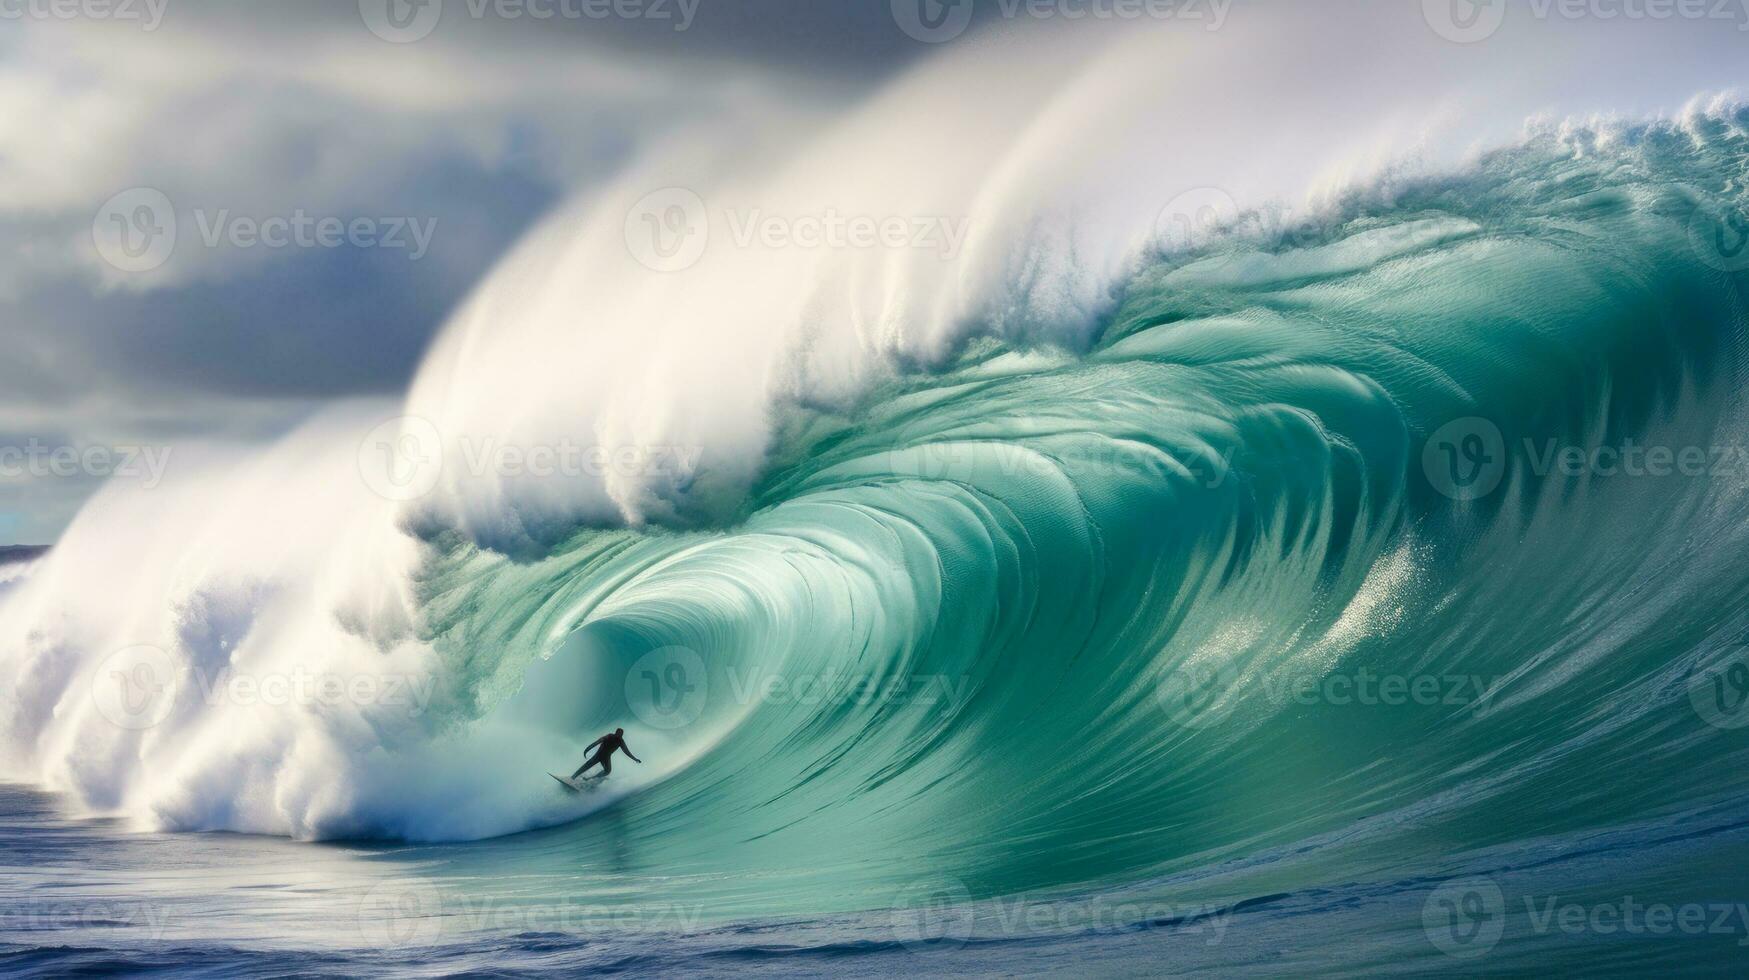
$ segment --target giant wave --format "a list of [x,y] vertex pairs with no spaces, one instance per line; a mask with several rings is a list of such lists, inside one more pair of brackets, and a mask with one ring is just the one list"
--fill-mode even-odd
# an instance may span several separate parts
[[[1541,117],[1506,139],[1494,112],[1379,150],[1376,92],[1333,130],[1237,81],[1186,106],[1144,83],[1187,69],[1128,39],[1016,54],[993,43],[927,66],[775,168],[756,152],[675,150],[552,222],[494,274],[439,342],[405,406],[345,405],[265,450],[189,449],[165,491],[116,489],[94,501],[52,554],[0,593],[5,769],[152,826],[328,838],[471,840],[566,823],[613,803],[679,878],[759,872],[752,909],[859,907],[853,884],[900,885],[929,869],[972,899],[1042,889],[1101,888],[1218,868],[1257,879],[1254,895],[1328,879],[1430,873],[1452,850],[1594,834],[1676,816],[1703,824],[1743,799],[1743,746],[1696,711],[1688,682],[1744,635],[1745,473],[1634,479],[1552,469],[1548,447],[1717,447],[1741,442],[1746,281],[1730,247],[1749,172],[1749,112],[1721,97],[1664,118]],[[641,269],[623,247],[626,201],[667,184],[693,187],[712,209],[836,206],[860,214],[946,214],[971,202],[963,254],[774,252],[715,239],[696,267],[672,274]],[[700,447],[697,467],[638,467],[558,481],[448,466],[428,495],[386,500],[358,475],[360,435],[391,415],[432,428],[452,462],[467,435],[605,447]],[[406,677],[417,706],[331,698],[266,707],[213,695],[212,677]],[[178,678],[150,725],[119,725],[94,694],[121,649],[159,650]],[[546,776],[603,727],[623,721],[648,766],[616,772],[615,793],[557,799]],[[1329,697],[1368,678],[1435,678],[1438,696],[1361,712]],[[904,108],[994,71],[1015,84],[1001,99],[950,95],[931,124]],[[1404,44],[1434,89],[1471,78],[1471,63]],[[1472,494],[1440,474],[1481,444],[1491,486]],[[1301,25],[1280,14],[1242,40],[1284,56]],[[1222,54],[1184,46],[1184,63],[1212,73]],[[669,680],[690,706],[673,722],[660,703]],[[1025,70],[1038,57],[1057,59],[1069,84]]]

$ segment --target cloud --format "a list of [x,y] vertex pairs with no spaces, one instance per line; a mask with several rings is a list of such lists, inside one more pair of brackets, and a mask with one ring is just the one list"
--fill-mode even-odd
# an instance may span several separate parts
[[[458,18],[421,44],[389,44],[367,30],[357,3],[226,5],[174,0],[155,31],[121,21],[29,18],[7,23],[0,49],[0,375],[0,414],[35,433],[66,442],[133,439],[170,431],[185,437],[239,428],[261,435],[290,425],[327,399],[398,392],[449,312],[525,230],[563,196],[607,178],[664,135],[706,119],[754,125],[794,83],[731,44],[695,39],[686,50],[626,52],[643,30]],[[61,526],[94,483],[62,480],[0,490],[0,542],[42,540]],[[824,103],[841,90],[825,83],[815,94]]]

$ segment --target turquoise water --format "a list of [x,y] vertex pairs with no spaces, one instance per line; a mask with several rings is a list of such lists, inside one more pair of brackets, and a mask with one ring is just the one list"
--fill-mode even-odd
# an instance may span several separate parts
[[[358,844],[274,845],[268,862],[332,864],[307,903],[263,897],[272,926],[200,911],[246,894],[212,852],[169,835],[166,848],[201,852],[150,901],[186,917],[126,956],[190,957],[205,944],[246,953],[268,973],[292,954],[273,936],[311,932],[334,970],[396,958],[454,969],[633,966],[653,970],[1091,971],[1737,971],[1746,963],[1749,636],[1749,470],[1735,456],[1742,439],[1749,142],[1741,113],[1532,139],[1456,173],[1356,194],[1316,222],[1247,215],[1195,253],[1161,257],[1131,278],[1088,347],[974,338],[946,365],[901,371],[849,406],[785,404],[768,464],[749,495],[706,500],[665,527],[585,530],[542,552],[506,558],[434,526],[421,543],[416,634],[440,653],[446,685],[433,710],[372,748],[442,783],[441,752],[483,730],[530,745],[502,800],[353,788],[303,835]],[[576,762],[532,747],[576,746],[618,724],[661,779],[622,759],[604,791],[571,800],[541,772]],[[64,832],[73,855],[114,845],[115,830],[61,828],[52,803],[18,796],[18,846]],[[227,829],[225,810],[169,804],[160,811],[185,829]],[[1708,926],[1655,928],[1645,905],[1699,909]],[[131,838],[99,896],[130,890]],[[12,905],[41,899],[24,882],[6,887]],[[1676,471],[1688,448],[1706,464]]]

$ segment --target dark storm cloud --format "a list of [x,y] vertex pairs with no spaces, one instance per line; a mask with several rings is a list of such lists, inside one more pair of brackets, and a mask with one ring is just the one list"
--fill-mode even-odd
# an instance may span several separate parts
[[[55,397],[44,383],[60,376],[66,399],[93,388],[162,398],[167,392],[194,390],[240,397],[324,397],[390,393],[402,389],[434,331],[474,282],[554,200],[559,189],[528,172],[488,172],[464,159],[446,159],[427,164],[398,182],[395,196],[376,212],[418,225],[431,237],[422,255],[414,231],[400,232],[406,247],[363,247],[342,240],[332,248],[291,246],[223,275],[150,290],[92,290],[89,280],[71,277],[35,286],[7,307],[17,349],[37,352],[32,358],[0,362],[0,389],[32,389],[38,404]],[[217,228],[223,204],[183,212],[178,251],[204,249],[202,218]],[[382,238],[395,230],[384,221]]]

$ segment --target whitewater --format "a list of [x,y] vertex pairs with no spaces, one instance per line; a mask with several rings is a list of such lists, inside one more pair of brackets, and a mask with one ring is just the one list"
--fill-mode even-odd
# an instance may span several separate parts
[[[1409,4],[1335,11],[1238,4],[1223,30],[994,28],[930,58],[848,113],[768,105],[685,134],[555,214],[487,276],[431,349],[404,401],[337,405],[270,446],[180,446],[159,487],[115,484],[92,501],[46,557],[0,574],[0,777],[62,798],[118,840],[213,841],[244,868],[309,862],[339,880],[312,921],[334,969],[360,955],[350,900],[387,880],[421,912],[394,943],[443,953],[460,935],[501,935],[504,955],[687,971],[747,960],[811,970],[842,956],[1082,958],[1127,970],[1172,942],[1171,969],[1451,968],[1427,895],[1450,885],[1506,908],[1508,931],[1489,968],[1537,970],[1577,943],[1604,969],[1739,965],[1749,924],[1679,948],[1563,933],[1541,909],[1639,900],[1731,905],[1743,897],[1749,756],[1727,687],[1749,625],[1749,473],[1709,464],[1744,438],[1749,111],[1728,92],[1742,80],[1741,36],[1714,23],[1563,22],[1518,10],[1486,45],[1453,44]],[[206,906],[205,887],[169,882],[161,902],[214,915],[169,929],[169,945],[282,949]],[[557,790],[585,743],[621,724],[639,756],[592,795]],[[662,920],[568,944],[556,928],[613,921],[607,907],[661,910]],[[1670,450],[1663,476],[1627,477],[1597,462],[1632,445]]]

